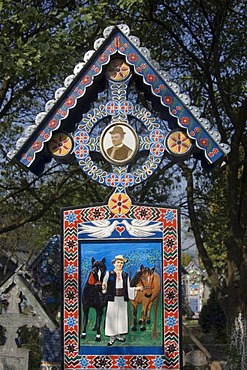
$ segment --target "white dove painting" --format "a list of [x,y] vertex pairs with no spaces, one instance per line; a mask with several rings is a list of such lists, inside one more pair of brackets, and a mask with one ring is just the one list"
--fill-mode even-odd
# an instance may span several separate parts
[[100,239],[108,238],[112,235],[115,230],[119,233],[119,237],[125,230],[130,236],[138,238],[154,236],[156,232],[162,233],[162,223],[158,222],[152,222],[145,220],[134,220],[122,219],[120,220],[115,220],[112,222],[108,220],[98,220],[92,221],[89,225],[88,223],[84,224],[82,223],[78,225],[78,237],[82,237],[82,234],[87,234],[88,238],[89,237]]
[[82,238],[82,234],[88,234],[88,236],[93,237],[100,239],[103,238],[107,238],[111,236],[116,227],[119,223],[119,222],[115,220],[111,224],[111,221],[107,220],[96,220],[94,221],[93,221],[89,224],[83,224],[83,223],[78,225],[78,236]]
[[126,229],[129,234],[130,235],[134,237],[147,237],[155,235],[156,232],[162,232],[162,228],[163,226],[161,222],[151,223],[150,221],[144,220],[132,220],[129,222],[128,220],[124,220],[120,223],[124,225]]

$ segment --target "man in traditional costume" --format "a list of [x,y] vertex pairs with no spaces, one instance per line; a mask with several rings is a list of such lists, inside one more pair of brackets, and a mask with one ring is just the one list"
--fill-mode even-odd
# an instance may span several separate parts
[[130,287],[129,278],[128,274],[126,272],[122,271],[124,264],[127,260],[123,255],[117,255],[112,262],[114,266],[114,270],[107,271],[105,276],[103,280],[102,289],[106,296],[107,305],[105,325],[105,335],[110,337],[110,341],[108,342],[108,346],[112,346],[116,340],[121,342],[125,342],[125,338],[121,337],[121,334],[127,334],[128,330],[128,316],[127,303],[129,299],[134,299],[137,290],[142,290],[142,287]]

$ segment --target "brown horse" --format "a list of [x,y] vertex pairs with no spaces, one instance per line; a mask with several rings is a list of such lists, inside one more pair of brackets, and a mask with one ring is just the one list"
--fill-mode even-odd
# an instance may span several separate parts
[[137,331],[137,312],[138,304],[142,304],[142,312],[141,317],[138,322],[141,326],[140,330],[145,332],[146,328],[146,323],[150,324],[151,320],[150,319],[150,314],[153,303],[155,299],[159,296],[160,292],[160,276],[154,272],[155,268],[151,268],[145,267],[141,265],[139,270],[138,270],[133,278],[130,282],[130,287],[139,286],[143,288],[143,291],[138,291],[134,300],[131,300],[131,302],[133,309],[134,322],[132,327],[132,331]]

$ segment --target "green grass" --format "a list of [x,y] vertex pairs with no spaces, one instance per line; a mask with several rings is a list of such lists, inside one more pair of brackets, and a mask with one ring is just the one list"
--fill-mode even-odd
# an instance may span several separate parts
[[[156,337],[153,336],[154,332],[154,312],[156,301],[154,303],[151,312],[151,323],[146,325],[146,331],[140,331],[140,326],[138,323],[137,331],[132,331],[131,328],[133,321],[133,309],[131,304],[129,301],[128,306],[129,330],[128,334],[124,335],[126,339],[125,346],[163,346],[162,311],[161,312],[162,306],[160,298],[158,306],[158,310],[156,332],[157,333]],[[105,346],[108,341],[109,341],[109,337],[105,336],[104,332],[105,310],[102,318],[101,329],[101,342],[96,342],[95,340],[96,332],[92,330],[95,323],[96,313],[94,309],[90,307],[86,339],[80,339],[80,345],[91,346]],[[137,319],[141,318],[141,306],[139,303],[138,308],[138,312]],[[122,346],[124,344],[115,342],[114,346],[118,345]],[[83,310],[81,310],[81,323],[83,319]]]

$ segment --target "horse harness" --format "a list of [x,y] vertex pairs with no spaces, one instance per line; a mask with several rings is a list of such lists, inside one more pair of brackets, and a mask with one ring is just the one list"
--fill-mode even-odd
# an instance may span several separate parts
[[145,282],[143,277],[141,277],[140,281],[142,285],[144,291],[145,290],[150,289],[151,291],[154,287],[153,280],[154,276],[152,274],[151,281],[151,285],[145,285]]
[[[98,279],[100,278],[99,277],[97,273],[93,271],[91,271],[91,272],[88,279],[88,284],[93,285],[102,285],[102,281]],[[101,276],[103,277],[102,274]]]

